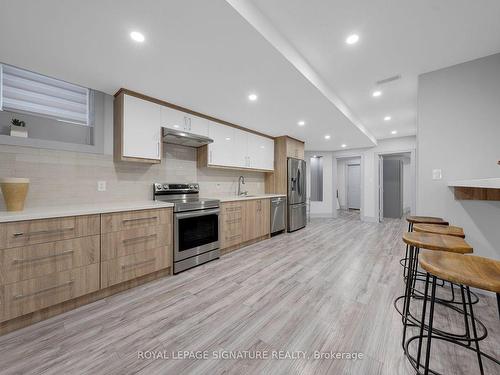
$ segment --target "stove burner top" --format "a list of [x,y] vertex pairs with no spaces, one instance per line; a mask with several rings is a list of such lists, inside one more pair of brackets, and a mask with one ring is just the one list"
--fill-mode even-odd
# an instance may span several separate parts
[[153,186],[153,192],[154,200],[169,202],[174,204],[174,212],[178,212],[198,210],[213,208],[218,208],[220,204],[220,200],[213,199],[199,198],[199,184],[167,184],[155,183]]

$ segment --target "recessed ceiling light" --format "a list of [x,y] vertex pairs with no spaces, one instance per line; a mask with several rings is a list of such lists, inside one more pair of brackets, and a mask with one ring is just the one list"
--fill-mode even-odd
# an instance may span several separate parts
[[179,128],[179,125],[173,125],[174,128]]
[[382,92],[379,90],[377,90],[373,92],[372,95],[374,97],[378,97],[382,95]]
[[342,144],[341,147],[344,148],[348,146],[346,144]]
[[345,41],[346,43],[351,45],[357,43],[359,40],[359,36],[356,34],[352,34],[348,36]]
[[385,116],[384,119],[384,121],[390,121],[391,120],[391,116]]
[[130,37],[133,38],[131,39],[137,42],[144,42],[145,38],[143,34],[139,32],[135,31],[134,31],[130,33]]
[[305,125],[305,121],[301,121],[303,120],[299,121],[298,122],[299,127],[300,126],[304,126]]
[[391,134],[395,135],[396,133],[397,135],[397,130],[393,130],[392,132],[391,130]]
[[331,136],[330,135],[326,135],[323,137],[327,140],[331,138]]
[[226,141],[230,141],[232,139],[230,137],[226,137],[225,139]]
[[256,101],[258,97],[255,93],[250,94],[248,95],[248,99],[251,101]]
[[185,137],[186,135],[186,133],[179,133],[179,136]]

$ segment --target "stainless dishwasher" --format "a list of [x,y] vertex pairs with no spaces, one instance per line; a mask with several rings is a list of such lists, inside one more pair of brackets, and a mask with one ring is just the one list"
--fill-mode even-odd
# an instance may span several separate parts
[[276,234],[285,230],[285,220],[286,198],[284,197],[276,197],[271,199],[271,206],[270,211],[271,219],[270,217],[271,229],[271,235]]

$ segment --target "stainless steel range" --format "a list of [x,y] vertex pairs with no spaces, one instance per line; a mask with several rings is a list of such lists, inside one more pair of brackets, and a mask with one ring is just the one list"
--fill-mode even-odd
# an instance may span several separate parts
[[169,202],[174,204],[174,240],[173,273],[175,274],[215,259],[219,258],[220,254],[219,249],[219,200],[199,198],[199,184],[171,184],[155,183],[153,186],[153,195],[155,200]]

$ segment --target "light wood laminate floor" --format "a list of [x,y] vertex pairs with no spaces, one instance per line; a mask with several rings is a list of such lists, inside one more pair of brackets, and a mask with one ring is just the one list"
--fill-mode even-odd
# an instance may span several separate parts
[[[398,262],[405,250],[400,237],[407,226],[403,221],[393,220],[381,224],[360,222],[358,213],[344,213],[340,219],[313,219],[305,229],[276,237],[229,254],[219,260],[175,276],[150,283],[0,337],[0,374],[9,374],[245,374],[414,374],[403,355],[400,342],[402,330],[401,320],[393,308],[393,299],[402,292],[401,268]],[[274,351],[305,351],[311,356],[315,350],[323,352],[361,352],[365,357],[361,360],[303,359],[226,360],[206,359],[139,359],[138,351],[157,351],[161,353],[184,351],[250,351],[270,354]],[[445,344],[435,343],[432,362],[438,370],[448,374],[478,374],[474,353]],[[500,326],[494,298],[490,296],[482,299],[475,311],[489,329],[489,336],[482,345],[483,349],[500,357]],[[462,321],[437,306],[435,325],[447,328]],[[485,360],[486,373],[498,373],[499,368]]]

